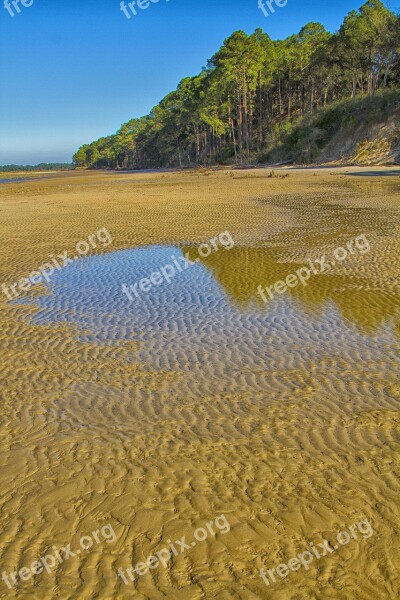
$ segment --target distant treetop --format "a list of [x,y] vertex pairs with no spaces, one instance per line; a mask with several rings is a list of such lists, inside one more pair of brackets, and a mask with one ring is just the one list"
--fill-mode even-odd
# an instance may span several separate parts
[[30,171],[34,171],[71,170],[75,168],[75,165],[72,163],[42,163],[35,165],[17,165],[13,164],[0,166],[0,172],[7,172]]

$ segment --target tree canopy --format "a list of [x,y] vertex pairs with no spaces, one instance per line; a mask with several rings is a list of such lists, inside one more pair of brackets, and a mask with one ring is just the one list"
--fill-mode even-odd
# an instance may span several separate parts
[[379,0],[368,0],[359,10],[349,12],[337,34],[330,34],[321,23],[309,22],[298,33],[283,40],[272,41],[260,28],[250,35],[242,31],[234,32],[208,62],[199,75],[184,78],[175,90],[170,93],[146,116],[126,122],[115,134],[81,146],[72,159],[76,166],[121,169],[150,168],[234,162],[246,162],[262,151],[268,138],[277,127],[284,127],[291,120],[338,100],[373,95],[388,88],[400,86],[400,19]]

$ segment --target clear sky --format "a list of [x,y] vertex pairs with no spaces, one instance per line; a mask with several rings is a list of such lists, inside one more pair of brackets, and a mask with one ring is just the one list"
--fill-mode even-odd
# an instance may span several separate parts
[[[34,0],[31,6],[24,7],[19,0],[20,14],[11,6],[14,16],[10,15],[0,0],[0,164],[34,164],[40,162],[69,162],[74,151],[82,144],[115,132],[124,121],[146,114],[161,98],[174,89],[183,77],[195,75],[232,32],[241,29],[251,34],[259,26],[274,39],[283,38],[297,32],[309,21],[320,21],[331,31],[337,31],[346,13],[363,5],[363,0],[288,0],[287,5],[266,18],[257,5],[257,0],[160,0],[128,19],[120,9],[120,0]],[[399,9],[400,0],[392,0],[391,9]]]

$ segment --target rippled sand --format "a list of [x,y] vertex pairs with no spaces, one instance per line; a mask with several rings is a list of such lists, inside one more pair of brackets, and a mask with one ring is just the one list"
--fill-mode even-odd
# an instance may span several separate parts
[[[400,173],[393,169],[381,173],[344,169],[332,171],[287,171],[268,178],[269,170],[142,174],[70,173],[0,186],[1,282],[13,283],[65,249],[73,255],[76,242],[105,226],[114,242],[58,274],[49,286],[38,286],[16,303],[1,299],[3,384],[1,429],[2,493],[0,540],[0,571],[12,572],[32,563],[54,546],[79,547],[79,539],[109,522],[118,536],[114,544],[102,543],[9,591],[1,580],[0,597],[31,598],[248,599],[267,598],[302,600],[399,598],[398,434],[400,387],[398,378]],[[130,304],[119,287],[163,266],[171,252],[195,253],[196,245],[227,230],[235,237],[235,248],[214,253],[179,279]],[[257,286],[270,284],[363,233],[372,244],[368,254],[353,256],[330,271],[264,305],[257,293]],[[375,529],[371,538],[356,540],[267,588],[259,576],[259,569],[277,567],[322,538],[329,539],[366,517]],[[193,539],[193,530],[223,513],[231,525],[230,533],[209,538],[126,587],[117,574],[117,567],[128,568],[181,537]]]

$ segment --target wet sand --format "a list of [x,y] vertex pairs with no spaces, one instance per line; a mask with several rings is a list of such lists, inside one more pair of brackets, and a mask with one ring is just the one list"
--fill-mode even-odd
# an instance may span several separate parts
[[[28,566],[54,546],[79,547],[79,538],[110,522],[118,538],[113,544],[101,543],[10,590],[1,581],[0,598],[268,599],[363,599],[399,597],[398,433],[400,388],[398,378],[400,177],[397,169],[316,169],[310,170],[272,170],[139,173],[135,174],[82,172],[52,174],[48,179],[0,185],[1,283],[12,284],[66,249],[73,255],[75,244],[105,226],[114,240],[108,247],[96,247],[93,271],[88,257],[49,286],[37,286],[15,303],[1,297],[2,396],[1,445],[2,460],[2,495],[0,541],[1,573]],[[123,276],[130,283],[123,256],[106,257],[123,250],[165,246],[188,252],[225,230],[232,234],[236,247],[207,256],[185,286],[177,281],[139,305],[123,303],[117,292]],[[269,285],[302,267],[308,258],[327,254],[363,233],[372,244],[369,253],[355,256],[265,305],[257,294],[257,285]],[[323,539],[330,539],[366,517],[375,531],[368,539],[359,538],[268,587],[259,576],[259,569],[276,567]],[[193,531],[224,513],[231,531],[210,537],[127,586],[117,574],[118,567],[126,569],[183,536],[192,541]],[[161,268],[164,259],[152,254],[148,268]]]

